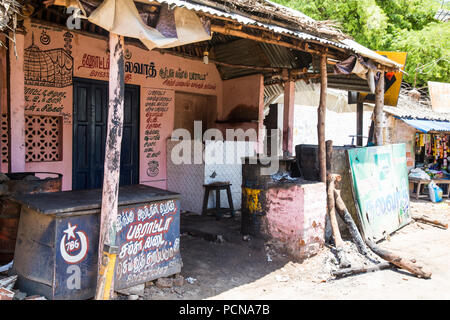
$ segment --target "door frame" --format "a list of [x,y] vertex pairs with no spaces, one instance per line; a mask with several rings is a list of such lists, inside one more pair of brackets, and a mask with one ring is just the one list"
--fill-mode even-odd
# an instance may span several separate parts
[[[73,191],[75,179],[75,167],[74,163],[76,126],[75,124],[76,114],[75,101],[76,103],[75,92],[75,82],[82,82],[87,84],[91,84],[106,85],[107,89],[107,101],[109,101],[109,81],[86,78],[78,77],[73,77],[72,86],[72,155],[71,159],[72,163],[72,183],[71,188]],[[131,87],[137,91],[138,104],[137,109],[137,140],[136,145],[137,161],[136,170],[137,180],[137,184],[139,184],[140,178],[140,153],[141,143],[140,131],[141,125],[140,121],[141,113],[141,86],[133,84],[125,84],[125,87]],[[120,180],[120,174],[119,177]]]

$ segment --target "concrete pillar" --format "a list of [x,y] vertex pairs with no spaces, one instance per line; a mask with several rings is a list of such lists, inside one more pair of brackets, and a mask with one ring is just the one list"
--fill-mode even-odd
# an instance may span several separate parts
[[25,105],[24,82],[24,45],[25,35],[17,33],[16,36],[16,45],[17,57],[15,56],[14,45],[10,40],[9,43],[10,83],[10,92],[9,127],[10,138],[9,153],[9,172],[25,172]]
[[294,119],[295,97],[295,81],[288,80],[288,81],[284,83],[284,99],[283,122],[283,156],[289,156],[293,155],[293,139]]

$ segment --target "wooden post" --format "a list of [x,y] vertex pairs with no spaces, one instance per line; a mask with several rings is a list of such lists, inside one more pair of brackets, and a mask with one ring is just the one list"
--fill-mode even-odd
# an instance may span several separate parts
[[[295,81],[288,79],[284,84],[284,99],[283,122],[283,156],[291,156],[293,152],[293,135],[294,119],[295,97]],[[284,77],[288,77],[284,69],[283,71]]]
[[336,212],[338,212],[344,222],[345,222],[354,242],[357,247],[359,252],[364,255],[367,255],[368,250],[362,237],[356,225],[346,207],[340,195],[340,190],[335,189],[334,191]]
[[333,235],[336,248],[338,248],[342,247],[343,243],[340,233],[337,220],[336,217],[335,202],[335,198],[334,193],[335,187],[336,175],[330,174],[328,176],[327,200],[327,202],[328,212],[332,228]]
[[371,272],[382,270],[389,268],[392,268],[393,266],[391,263],[387,262],[383,262],[377,265],[368,267],[366,266],[362,266],[351,268],[349,268],[333,271],[332,274],[337,277],[343,277],[345,276]]
[[325,144],[326,146],[326,169],[328,173],[331,173],[332,165],[333,146],[333,141],[331,140],[327,140]]
[[123,125],[124,91],[124,60],[123,53],[124,37],[110,32],[109,39],[110,60],[109,81],[109,99],[107,133],[105,148],[104,175],[102,197],[99,249],[99,268],[96,295],[96,300],[108,300],[113,296],[114,290],[114,274],[115,260],[117,252],[116,241],[116,223],[118,211],[118,199],[120,168],[120,159]]
[[359,146],[363,146],[363,104],[362,102],[358,102],[357,105],[357,113],[356,126],[357,130],[356,145]]
[[374,143],[377,147],[383,145],[383,119],[384,97],[384,74],[385,73],[381,72],[375,91],[375,97],[374,120]]
[[318,152],[319,174],[319,180],[322,182],[326,182],[326,157],[325,134],[325,126],[326,106],[327,84],[327,69],[326,64],[327,58],[326,54],[322,54],[320,58],[321,89],[320,90],[320,100],[318,110],[318,122],[317,126],[318,138]]
[[432,273],[425,269],[421,266],[417,265],[415,259],[410,259],[402,257],[388,250],[379,247],[374,243],[367,239],[365,239],[366,243],[371,250],[379,256],[385,260],[390,262],[398,267],[406,270],[410,272],[419,277],[427,279],[431,278]]
[[[20,33],[16,33],[16,38],[15,43],[16,49],[14,49],[14,43],[9,40],[9,58],[10,70],[9,99],[10,103],[8,113],[9,139],[9,169],[8,167],[9,172],[26,172],[25,163],[25,110],[24,77],[24,34]],[[15,54],[15,50],[17,51],[17,58]]]
[[336,174],[331,174],[331,173],[327,175],[327,203],[328,213],[332,230],[336,251],[337,256],[339,261],[339,266],[342,268],[346,268],[351,266],[351,263],[346,259],[345,254],[343,248],[343,241],[341,237],[339,228],[338,223],[336,217],[335,198],[334,194],[335,188],[335,181],[340,181],[340,176]]
[[414,220],[429,224],[445,229],[448,229],[448,223],[435,219],[436,218],[431,218],[428,216],[427,215],[413,214],[412,217]]

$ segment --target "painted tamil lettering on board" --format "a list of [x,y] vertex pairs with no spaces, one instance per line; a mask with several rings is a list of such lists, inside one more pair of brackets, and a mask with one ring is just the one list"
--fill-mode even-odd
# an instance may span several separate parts
[[408,173],[406,165],[406,159],[405,144],[393,144],[380,146],[350,149],[348,151],[348,155],[354,189],[354,195],[358,205],[358,217],[360,221],[364,235],[373,241],[381,240],[400,228],[408,224],[411,220],[409,204],[409,190]]
[[128,287],[179,272],[181,269],[181,265],[179,229],[179,201],[174,199],[169,200],[160,201],[134,207],[121,208],[118,216],[117,225],[117,241],[120,245],[117,257],[115,277],[115,288],[119,289]]

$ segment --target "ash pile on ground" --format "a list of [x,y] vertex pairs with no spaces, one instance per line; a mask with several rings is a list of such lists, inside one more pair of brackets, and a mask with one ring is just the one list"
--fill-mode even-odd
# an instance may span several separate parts
[[[351,241],[343,241],[343,251],[347,260],[350,264],[349,268],[364,267],[368,267],[375,266],[384,261],[378,256],[368,249],[368,254],[364,255],[359,252],[356,244]],[[336,255],[336,250],[334,247],[330,247],[323,261],[324,265],[323,269],[324,273],[329,274],[333,279],[332,272],[340,269],[339,263],[338,259]]]
[[[283,276],[291,280],[310,281],[316,283],[328,282],[338,278],[333,275],[333,272],[341,269],[339,265],[339,261],[336,254],[336,250],[333,246],[325,245],[317,254],[302,261],[290,261],[284,265],[284,267],[280,269],[280,274],[282,277],[278,277],[278,279],[283,279]],[[343,250],[347,261],[351,264],[350,268],[367,267],[375,266],[384,261],[384,260],[369,250],[367,257],[359,252],[356,245],[351,241],[343,241]],[[276,251],[272,248],[268,249],[266,246],[266,253],[268,252],[272,259],[276,259],[277,257]]]

